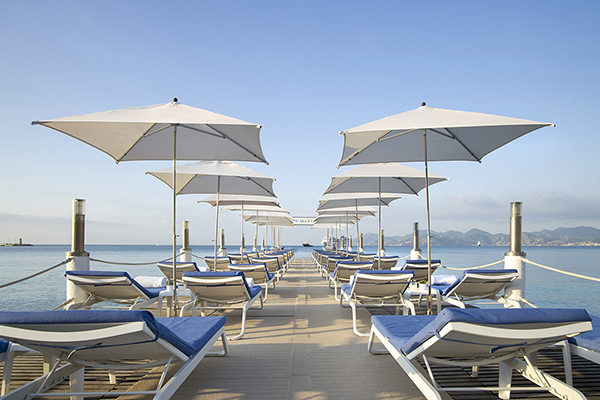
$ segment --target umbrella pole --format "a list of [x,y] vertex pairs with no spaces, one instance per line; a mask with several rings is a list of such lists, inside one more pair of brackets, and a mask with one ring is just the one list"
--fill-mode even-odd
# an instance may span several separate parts
[[177,125],[173,125],[173,213],[172,217],[173,221],[172,223],[173,237],[173,247],[172,251],[173,255],[173,299],[172,304],[173,316],[177,316],[177,303],[178,305],[177,296],[176,273],[176,248],[177,244],[176,225],[176,159],[176,141]]
[[258,253],[258,243],[257,243],[259,235],[259,226],[258,215],[259,213],[257,209],[256,214],[256,223],[255,232],[256,230],[255,238],[255,242],[254,240],[255,245],[253,251],[254,249],[254,252]]
[[427,316],[432,314],[431,306],[432,298],[431,275],[431,245],[430,240],[431,240],[430,217],[429,192],[428,175],[427,145],[427,141],[426,130],[423,130],[424,144],[425,177],[426,181],[426,204],[427,226],[427,243],[428,265],[427,281],[428,283],[427,308]]
[[378,177],[378,206],[379,210],[378,214],[378,255],[377,253],[378,261],[378,268],[380,271],[381,267],[381,259],[380,261],[381,255],[381,204],[381,177]]
[[218,235],[219,217],[219,213],[220,185],[220,176],[221,175],[217,176],[217,187],[216,208],[216,220],[215,233],[214,254],[213,267],[213,271],[216,271],[217,261],[217,253]]
[[[359,240],[359,222],[358,217],[356,222],[357,238],[356,236],[357,244],[357,261],[360,261],[360,246],[358,242]],[[358,210],[357,199],[355,199],[355,205],[356,213],[358,216]]]

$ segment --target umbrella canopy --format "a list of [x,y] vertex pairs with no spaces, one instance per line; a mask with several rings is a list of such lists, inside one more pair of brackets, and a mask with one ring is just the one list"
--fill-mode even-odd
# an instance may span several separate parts
[[[169,103],[116,110],[41,121],[33,121],[32,125],[42,125],[59,131],[84,142],[106,153],[118,162],[136,160],[173,160],[175,151],[177,160],[219,160],[267,162],[262,151],[259,138],[261,126],[209,111],[184,105],[175,100]],[[176,144],[174,149],[173,129],[176,129]]]
[[553,126],[553,124],[479,113],[431,108],[423,104],[419,108],[378,120],[340,132],[344,137],[344,146],[339,166],[381,162],[396,162],[425,161],[423,131],[427,132],[427,160],[434,161],[463,160],[480,162],[485,155],[517,138],[542,127]]
[[364,206],[376,206],[380,205],[387,206],[393,201],[398,199],[402,199],[403,197],[393,193],[364,192],[366,193],[337,193],[328,195],[319,201],[319,205],[316,212],[323,210],[342,207],[350,207],[354,208]]
[[378,210],[375,208],[368,206],[361,206],[359,207],[343,207],[327,209],[318,211],[318,216],[337,215],[348,215],[369,216],[373,216],[377,214]]
[[[460,160],[480,162],[485,155],[522,136],[537,129],[555,124],[479,113],[431,108],[422,103],[420,108],[374,121],[339,133],[344,136],[344,146],[339,166],[369,163],[424,161],[426,178],[429,178],[427,161],[443,161]],[[426,186],[428,262],[428,282],[431,277],[431,248],[430,244],[431,234],[428,187]],[[431,285],[429,285],[428,302],[428,314],[431,314]]]
[[[185,194],[198,194],[217,193],[259,195],[275,197],[272,185],[275,179],[237,164],[227,161],[203,161],[195,163],[181,165],[177,166],[176,186],[175,191],[176,195]],[[167,168],[146,173],[154,176],[173,188],[173,167]]]
[[[219,202],[221,206],[239,206],[243,205],[246,208],[251,205],[268,205],[279,206],[279,204],[276,200],[271,197],[267,196],[249,195],[234,195],[224,194],[219,196]],[[199,201],[200,202],[204,202],[209,204],[212,206],[216,205],[217,196],[214,195]]]
[[[403,194],[418,194],[426,185],[425,173],[417,169],[395,163],[379,163],[375,164],[365,164],[342,173],[332,178],[330,185],[324,194],[336,193],[381,192]],[[429,174],[429,185],[448,180],[448,178]]]
[[274,179],[245,167],[226,161],[204,161],[195,163],[180,165],[174,174],[172,167],[146,173],[156,177],[174,189],[176,194],[192,194],[217,193],[216,205],[214,265],[216,271],[219,207],[219,197],[221,193],[234,194],[248,194],[270,196],[275,196],[272,186]]

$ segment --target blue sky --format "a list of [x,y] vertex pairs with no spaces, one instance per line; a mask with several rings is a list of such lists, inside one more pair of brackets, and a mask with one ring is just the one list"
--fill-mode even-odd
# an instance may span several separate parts
[[[337,168],[344,140],[337,132],[390,115],[414,109],[424,100],[431,107],[479,112],[555,123],[557,127],[540,129],[488,155],[481,164],[469,162],[430,163],[430,172],[452,179],[431,188],[432,229],[436,231],[481,229],[494,233],[508,233],[510,201],[523,201],[523,230],[529,231],[586,225],[600,228],[598,170],[599,120],[600,2],[518,1],[487,2],[473,1],[314,1],[292,2],[270,1],[0,1],[0,99],[3,121],[0,131],[0,241],[11,241],[20,237],[30,243],[69,243],[72,198],[86,198],[86,241],[91,244],[170,244],[171,204],[169,187],[143,172],[170,166],[162,162],[125,162],[118,164],[101,152],[48,128],[28,125],[31,121],[168,102],[174,97],[187,104],[262,125],[261,142],[269,164],[243,163],[248,167],[276,178],[274,186],[279,202],[295,216],[312,216],[331,177],[352,167]],[[425,198],[422,194],[397,201],[383,211],[385,236],[409,234],[415,221],[425,227]],[[192,243],[208,244],[214,234],[214,210],[196,201],[206,196],[179,196],[178,220],[190,220]],[[319,242],[325,230],[285,229],[284,243]],[[239,216],[226,210],[220,218],[231,242],[236,244],[240,229]],[[377,218],[365,218],[360,228],[365,232],[376,232]]]

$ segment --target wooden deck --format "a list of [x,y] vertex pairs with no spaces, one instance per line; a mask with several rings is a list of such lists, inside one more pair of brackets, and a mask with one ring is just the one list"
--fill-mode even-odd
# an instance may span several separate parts
[[[297,259],[274,291],[270,291],[264,310],[253,310],[249,312],[244,339],[229,342],[230,352],[227,357],[205,358],[172,398],[177,400],[200,399],[312,399],[424,399],[420,392],[389,355],[371,355],[367,350],[367,337],[356,337],[352,332],[351,310],[340,307],[333,297],[333,292],[319,276],[310,259]],[[436,366],[436,375],[441,385],[460,386],[483,384],[490,385],[497,381],[497,367],[482,367],[476,380],[470,377],[470,371],[459,368]],[[574,385],[590,399],[600,400],[600,366],[575,356],[574,363]],[[113,390],[144,390],[156,382],[157,370],[132,373],[119,373],[117,384]],[[41,357],[24,356],[16,359],[11,389],[41,374]],[[539,355],[538,366],[560,379],[565,379],[560,352],[556,350],[546,350]],[[86,391],[110,387],[105,373],[86,369]],[[444,393],[443,398],[461,400],[498,399],[492,392],[453,392],[451,397]],[[225,314],[228,320],[226,330],[230,336],[237,335],[240,327],[240,312],[230,311]],[[359,328],[367,332],[371,313],[387,313],[387,309],[359,309]],[[511,398],[557,399],[545,392],[523,393],[513,392]],[[525,381],[515,376],[513,382],[515,387]]]

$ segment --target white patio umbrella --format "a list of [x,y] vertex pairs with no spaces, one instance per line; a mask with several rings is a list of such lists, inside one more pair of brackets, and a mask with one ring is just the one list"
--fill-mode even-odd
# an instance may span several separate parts
[[[219,200],[220,193],[236,194],[262,195],[276,197],[272,187],[274,179],[263,174],[231,162],[225,161],[204,161],[196,163],[180,165],[176,173],[175,190],[176,195],[181,194],[209,194],[216,193],[216,207],[214,265],[216,270],[217,242],[218,238]],[[173,188],[173,172],[172,167],[146,173],[154,176]]]
[[[245,212],[252,211],[258,216],[259,212],[267,212],[284,213],[289,214],[289,212],[278,205],[268,204],[247,204],[243,201],[238,205],[229,205],[223,208],[232,211],[240,211],[241,213],[242,228],[241,229],[242,239],[241,244],[242,242],[240,253],[241,253],[244,246],[243,240],[244,232],[244,220]],[[255,240],[258,238],[258,223],[256,226],[256,235]],[[257,243],[255,242],[253,250],[256,251],[257,247]]]
[[[393,193],[365,192],[361,193],[336,193],[325,196],[322,200],[319,200],[319,207],[317,208],[317,212],[329,209],[334,209],[353,205],[355,210],[358,211],[359,207],[374,205],[378,206],[378,210],[380,210],[382,206],[388,206],[392,201],[403,198],[403,197]],[[357,240],[359,240],[360,234],[359,224],[357,222],[356,226],[357,236]],[[360,248],[357,255],[359,261],[360,259]]]
[[[260,210],[257,215],[247,215],[243,218],[248,222],[256,224],[257,228],[259,226],[265,226],[265,230],[270,226],[273,231],[273,237],[274,235],[274,228],[283,227],[295,227],[291,215],[287,213],[264,211],[260,212]],[[275,245],[274,237],[272,241],[272,246],[276,246]]]
[[[340,174],[332,178],[332,182],[324,194],[335,193],[378,192],[388,192],[402,194],[412,194],[417,195],[420,190],[430,185],[448,180],[448,178],[432,175],[427,179],[425,172],[414,168],[394,163],[383,163],[365,164]],[[382,256],[381,229],[381,204],[379,205],[378,234],[378,257]]]
[[[386,162],[424,162],[426,178],[428,178],[428,161],[445,161],[460,160],[481,162],[484,156],[510,142],[534,130],[554,124],[500,116],[470,112],[430,108],[423,102],[419,108],[381,119],[340,132],[344,137],[344,145],[341,160],[338,166]],[[426,185],[428,260],[431,260],[430,237],[429,191]],[[431,313],[431,291],[428,293],[428,313]],[[431,274],[431,265],[428,261],[428,279]]]
[[[139,160],[173,160],[173,182],[175,182],[176,160],[219,160],[267,162],[262,151],[259,138],[261,126],[255,124],[179,103],[176,98],[170,103],[108,111],[42,121],[33,121],[31,125],[42,125],[66,134],[106,153],[117,162]],[[174,190],[173,195],[173,266],[175,275],[176,241],[176,195]]]
[[364,206],[377,206],[381,204],[383,206],[388,206],[392,201],[403,198],[402,196],[392,193],[366,192],[368,193],[337,193],[328,195],[319,200],[319,205],[316,212],[327,209],[343,207],[350,207],[354,208]]

